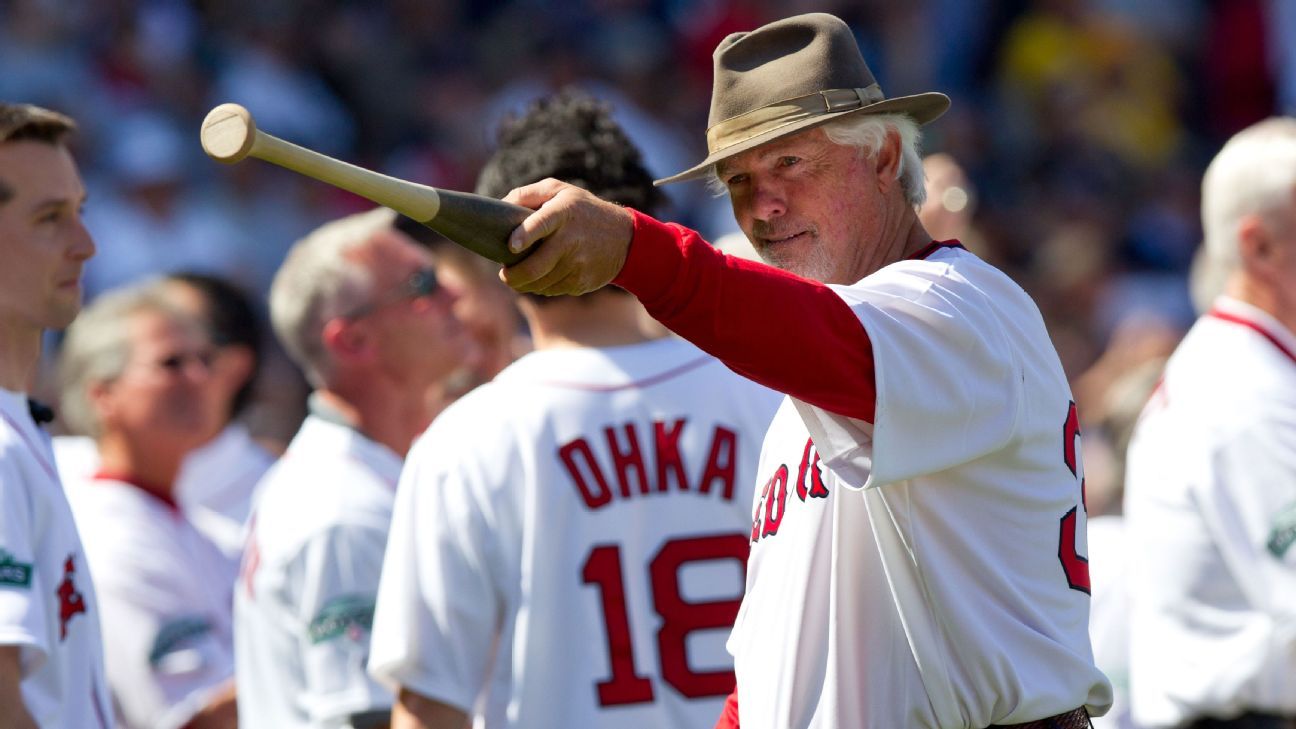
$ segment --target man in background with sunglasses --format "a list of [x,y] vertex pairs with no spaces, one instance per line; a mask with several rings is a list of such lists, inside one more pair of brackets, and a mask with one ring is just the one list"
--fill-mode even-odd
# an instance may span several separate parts
[[471,344],[453,312],[456,295],[438,284],[433,255],[393,228],[395,213],[378,209],[327,224],[294,245],[273,283],[270,294],[271,323],[281,342],[313,386],[308,416],[283,457],[260,484],[234,605],[240,724],[244,729],[296,726],[376,726],[386,723],[392,695],[365,675],[370,628],[397,481],[407,450],[432,419],[428,393],[463,364]]
[[101,294],[73,323],[63,344],[59,366],[63,417],[71,427],[94,437],[98,456],[97,473],[67,480],[68,495],[82,537],[101,608],[108,682],[122,723],[127,727],[186,726],[204,729],[230,727],[235,719],[233,674],[232,591],[237,569],[178,507],[175,488],[182,463],[218,427],[219,415],[208,394],[212,348],[202,325],[161,297],[155,283]]

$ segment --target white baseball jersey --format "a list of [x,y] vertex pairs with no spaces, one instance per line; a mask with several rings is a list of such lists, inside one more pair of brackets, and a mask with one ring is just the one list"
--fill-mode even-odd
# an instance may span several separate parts
[[370,631],[394,497],[402,463],[400,456],[343,424],[313,414],[306,419],[285,454],[263,481],[252,521],[242,577],[235,593],[235,629],[240,722],[242,729],[348,726],[348,716],[391,707],[393,694],[365,674]]
[[175,495],[190,520],[221,549],[236,566],[240,562],[246,535],[246,528],[257,485],[275,461],[274,456],[254,440],[245,427],[237,423],[231,423],[209,442],[187,455],[176,481]]
[[1151,727],[1174,726],[1188,719],[1209,716],[1229,717],[1245,710],[1296,716],[1296,505],[1296,336],[1267,314],[1242,302],[1225,298],[1194,325],[1167,364],[1163,380],[1146,407],[1132,439],[1128,459],[1126,509],[1131,577],[1131,701],[1135,721]]
[[69,498],[86,546],[90,568],[99,593],[105,637],[104,648],[110,686],[121,721],[126,727],[167,729],[182,726],[233,679],[232,592],[236,573],[220,550],[188,521],[178,507],[129,482],[105,478],[95,478],[69,487]]
[[[1095,715],[1107,711],[1111,687],[1093,662],[1088,632],[1089,601],[1078,421],[1068,384],[1038,310],[1025,292],[1002,273],[955,244],[937,244],[847,286],[825,286],[759,265],[723,257],[690,231],[636,215],[634,245],[617,282],[638,294],[653,314],[753,377],[790,392],[765,437],[754,509],[746,594],[728,646],[736,659],[738,711],[744,729],[802,727],[963,729],[1033,721],[1085,707]],[[807,402],[838,402],[853,418]]]
[[[274,456],[253,440],[244,426],[232,422],[210,441],[187,455],[176,481],[174,496],[192,523],[224,552],[235,567],[239,564],[246,535],[245,530],[256,486],[275,460]],[[60,475],[66,483],[78,483],[92,477],[98,469],[100,461],[94,440],[83,436],[58,436],[53,439],[56,462]]]
[[112,726],[112,712],[105,674],[98,602],[76,526],[55,467],[48,436],[31,420],[25,395],[0,388],[0,514],[0,645],[21,646],[21,692],[26,709],[41,728],[106,729]]
[[476,724],[487,727],[712,727],[735,680],[723,644],[741,597],[758,442],[777,403],[777,394],[738,377],[688,343],[673,338],[605,349],[553,349],[530,353],[446,410],[413,448],[402,476],[378,601],[370,669],[375,675],[470,713],[484,692]]
[[1113,702],[1107,714],[1092,720],[1094,729],[1136,729],[1129,708],[1129,627],[1130,619],[1127,562],[1128,549],[1124,517],[1116,515],[1105,515],[1090,519],[1088,526],[1088,551],[1092,589],[1090,632],[1096,665],[1109,679],[1113,688]]

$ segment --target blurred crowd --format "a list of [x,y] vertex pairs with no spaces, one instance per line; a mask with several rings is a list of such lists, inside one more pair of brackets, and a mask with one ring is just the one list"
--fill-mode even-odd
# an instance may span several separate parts
[[[889,97],[935,88],[953,97],[952,112],[928,130],[926,226],[935,238],[955,238],[1011,275],[1038,302],[1073,387],[1083,422],[1089,514],[1120,510],[1124,443],[1165,361],[1212,293],[1210,280],[1190,278],[1202,237],[1199,214],[1202,171],[1226,138],[1266,116],[1296,113],[1296,0],[944,0],[824,2],[753,0],[617,0],[553,3],[525,0],[349,2],[345,0],[222,1],[146,0],[0,0],[0,99],[36,103],[74,116],[81,129],[72,142],[90,193],[84,217],[100,251],[85,267],[86,300],[156,276],[186,272],[177,287],[229,281],[248,301],[252,340],[217,341],[222,348],[245,347],[254,364],[230,364],[222,402],[203,439],[239,420],[266,450],[253,483],[288,442],[304,415],[308,386],[268,334],[267,292],[291,244],[326,221],[370,208],[366,201],[264,163],[219,166],[203,156],[196,139],[199,122],[213,105],[231,100],[251,109],[261,129],[369,168],[425,184],[468,191],[489,153],[498,121],[537,97],[574,85],[609,103],[657,177],[701,159],[711,80],[711,50],[724,35],[798,12],[822,9],[849,21]],[[484,284],[494,272],[443,250],[450,276],[465,279],[458,315],[475,334],[478,371],[444,384],[445,403],[495,372],[525,347],[523,326],[506,293]],[[732,241],[736,229],[726,201],[692,182],[671,190],[661,217],[694,227],[710,240]],[[52,370],[38,389],[57,400]],[[220,522],[203,531],[219,544]]]
[[[1194,316],[1185,279],[1200,236],[1197,214],[1198,180],[1208,158],[1231,133],[1269,114],[1296,109],[1296,50],[1278,40],[1296,33],[1296,3],[1286,0],[1085,0],[774,3],[763,0],[627,0],[549,4],[525,0],[363,3],[316,0],[250,2],[11,0],[0,4],[0,98],[19,99],[67,112],[82,123],[77,142],[91,194],[86,216],[102,250],[86,269],[89,296],[152,274],[189,270],[224,276],[260,302],[289,243],[325,220],[366,206],[352,196],[258,162],[224,168],[203,157],[195,138],[200,119],[216,102],[235,101],[251,108],[261,127],[289,140],[417,182],[470,190],[499,118],[549,90],[575,84],[610,102],[657,175],[700,159],[710,83],[710,51],[724,34],[809,8],[836,13],[851,23],[889,96],[940,88],[954,99],[953,112],[928,132],[925,150],[946,153],[966,171],[968,196],[954,203],[974,212],[964,236],[977,252],[1011,273],[1039,301],[1069,374],[1081,383],[1082,412],[1096,412],[1106,377],[1080,378],[1088,369],[1122,371],[1108,345],[1172,339]],[[694,184],[677,187],[663,216],[695,227],[712,241],[735,229],[725,201]],[[290,434],[292,425],[270,424],[267,429]]]

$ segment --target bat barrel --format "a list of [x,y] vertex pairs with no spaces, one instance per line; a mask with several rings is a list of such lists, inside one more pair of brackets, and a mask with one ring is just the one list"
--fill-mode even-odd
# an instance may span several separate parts
[[233,163],[251,156],[346,190],[403,214],[435,230],[461,246],[494,261],[510,265],[526,257],[509,251],[507,241],[512,230],[530,214],[530,210],[488,197],[439,189],[395,178],[353,165],[305,148],[258,130],[250,113],[237,104],[223,104],[213,109],[202,124],[201,141],[207,154],[220,162]]

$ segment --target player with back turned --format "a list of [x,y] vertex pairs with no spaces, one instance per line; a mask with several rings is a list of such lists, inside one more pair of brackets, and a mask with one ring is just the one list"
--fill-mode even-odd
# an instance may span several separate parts
[[768,265],[725,257],[693,232],[611,204],[552,179],[516,190],[506,200],[539,209],[514,232],[515,251],[543,238],[533,254],[503,273],[517,291],[575,294],[613,282],[634,293],[657,319],[743,373],[789,395],[769,429],[761,459],[746,594],[728,646],[736,659],[737,690],[723,717],[725,726],[978,729],[1003,725],[1058,729],[1088,726],[1087,712],[1103,713],[1110,703],[1110,685],[1094,665],[1088,634],[1089,594],[1078,423],[1069,385],[1035,303],[1009,278],[952,241],[934,242],[916,216],[923,197],[918,126],[941,115],[950,102],[942,93],[886,98],[859,52],[851,27],[832,16],[815,12],[726,37],[717,47],[707,159],[664,183],[714,174],[729,194],[738,224]]
[[[646,329],[641,306],[623,290],[607,288],[579,297],[521,300],[537,348],[447,409],[412,449],[399,489],[375,616],[370,671],[401,688],[392,726],[461,728],[474,712],[490,727],[711,727],[735,680],[722,644],[738,608],[751,521],[749,507],[759,440],[778,402],[774,393],[737,376],[691,344]],[[623,204],[650,208],[658,198],[637,152],[603,106],[581,96],[563,95],[536,103],[526,114],[503,125],[499,148],[480,177],[478,191],[492,196],[548,176],[566,179]]]
[[96,249],[80,218],[85,193],[77,168],[63,140],[75,128],[70,118],[36,107],[0,103],[0,284],[0,688],[0,726],[5,729],[110,727],[112,716],[104,666],[98,602],[90,580],[84,550],[55,467],[51,447],[24,392],[33,375],[40,354],[42,331],[66,327],[80,310],[82,267]]

